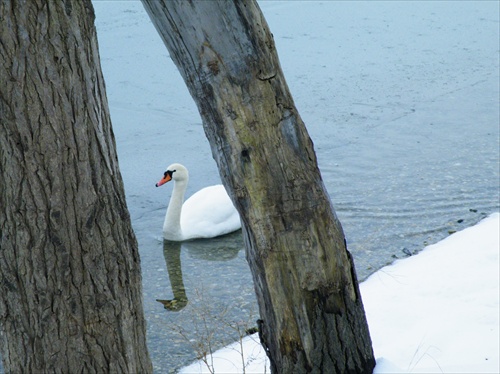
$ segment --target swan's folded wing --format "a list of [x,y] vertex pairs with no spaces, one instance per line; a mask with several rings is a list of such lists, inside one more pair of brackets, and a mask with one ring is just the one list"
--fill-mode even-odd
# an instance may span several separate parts
[[181,216],[181,225],[185,237],[190,239],[199,238],[210,238],[230,233],[241,228],[240,218],[225,189],[222,185],[215,185],[203,189],[197,192],[193,195],[183,204]]

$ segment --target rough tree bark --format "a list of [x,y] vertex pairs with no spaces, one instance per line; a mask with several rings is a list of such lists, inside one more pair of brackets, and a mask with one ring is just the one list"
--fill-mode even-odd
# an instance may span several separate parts
[[102,373],[106,372],[147,373],[153,371],[146,345],[138,248],[125,202],[123,184],[119,170],[98,51],[93,9],[90,0],[68,1],[35,0],[25,1],[8,0],[0,2],[0,115],[0,346],[6,373]]
[[209,141],[223,181],[241,215],[248,260],[253,276],[262,320],[260,324],[261,340],[268,351],[273,373],[371,373],[375,364],[367,323],[351,256],[345,245],[344,235],[322,181],[312,143],[297,111],[282,72],[272,36],[256,1],[223,1],[143,0],[144,5],[182,75],[199,109]]

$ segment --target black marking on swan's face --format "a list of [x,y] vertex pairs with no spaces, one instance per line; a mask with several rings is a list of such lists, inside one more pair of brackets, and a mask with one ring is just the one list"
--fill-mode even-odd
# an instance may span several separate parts
[[177,171],[176,170],[172,170],[171,172],[171,170],[167,170],[166,172],[165,170],[164,177],[167,177],[167,175],[171,177],[172,178],[173,173]]
[[177,170],[170,171],[172,170],[166,170],[168,171],[164,172],[164,177],[154,186],[158,187],[161,186],[166,183],[173,179],[172,177],[173,173]]

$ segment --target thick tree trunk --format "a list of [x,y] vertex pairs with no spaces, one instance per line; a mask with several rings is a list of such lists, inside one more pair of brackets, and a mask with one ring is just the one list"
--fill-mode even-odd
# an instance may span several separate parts
[[93,9],[90,0],[78,1],[0,1],[0,116],[0,344],[6,373],[31,373],[54,372],[62,373],[103,372],[144,373],[153,371],[146,346],[138,249],[124,198],[123,184],[119,170],[98,51]]
[[370,373],[375,365],[369,333],[352,260],[345,246],[344,235],[322,181],[312,143],[297,111],[280,67],[273,39],[263,16],[255,1],[221,1],[143,0],[144,5],[170,52],[198,106],[222,179],[241,215],[248,259],[253,276],[261,315],[261,339],[268,351],[273,372],[290,373]]

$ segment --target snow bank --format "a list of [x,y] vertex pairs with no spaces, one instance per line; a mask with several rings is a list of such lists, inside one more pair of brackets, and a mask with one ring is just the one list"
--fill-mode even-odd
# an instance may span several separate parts
[[[499,263],[500,213],[495,213],[474,226],[454,234],[439,243],[428,247],[418,255],[399,261],[378,271],[360,285],[377,361],[376,373],[500,373],[500,337],[499,331],[500,325],[500,276]],[[255,334],[214,353],[208,362],[215,373],[270,373],[269,364]],[[210,373],[208,366],[200,361],[182,369],[180,373]]]

